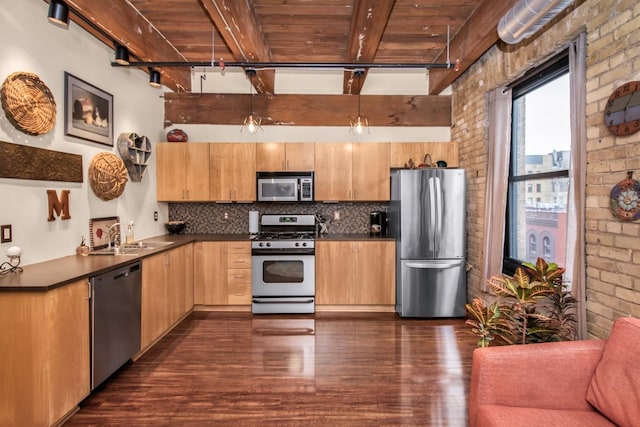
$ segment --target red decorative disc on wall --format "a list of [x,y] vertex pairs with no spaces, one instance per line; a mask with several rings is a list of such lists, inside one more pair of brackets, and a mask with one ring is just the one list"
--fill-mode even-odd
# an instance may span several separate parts
[[632,178],[633,172],[628,172],[626,178],[614,186],[611,192],[611,208],[614,215],[619,219],[625,221],[632,221],[640,218],[640,182]]
[[605,111],[605,122],[608,128],[613,134],[622,136],[634,133],[640,129],[640,81],[631,81],[617,88],[609,97]]

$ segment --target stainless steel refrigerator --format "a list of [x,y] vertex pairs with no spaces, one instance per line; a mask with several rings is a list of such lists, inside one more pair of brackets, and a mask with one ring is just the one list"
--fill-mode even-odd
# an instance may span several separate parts
[[391,173],[391,201],[388,214],[390,236],[396,237],[396,312],[403,317],[460,317],[465,315],[466,289],[466,232],[465,171],[460,169],[428,168],[424,169],[393,169]]

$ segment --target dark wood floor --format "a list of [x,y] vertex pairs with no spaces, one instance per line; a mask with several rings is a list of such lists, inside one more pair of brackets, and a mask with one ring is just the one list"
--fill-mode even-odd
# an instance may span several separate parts
[[467,402],[471,357],[476,338],[466,332],[462,320],[431,320],[401,319],[392,314],[317,314],[313,317],[253,316],[247,313],[196,312],[192,314],[137,362],[126,365],[87,399],[64,427],[97,425],[162,426],[363,426],[371,425],[467,426]]

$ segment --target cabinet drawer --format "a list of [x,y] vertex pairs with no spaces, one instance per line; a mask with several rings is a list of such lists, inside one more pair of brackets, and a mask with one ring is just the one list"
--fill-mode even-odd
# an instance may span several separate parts
[[231,243],[227,243],[227,253],[230,254],[245,254],[250,255],[251,251],[251,249],[250,242],[235,242]]
[[251,284],[228,284],[228,304],[235,305],[246,305],[251,304]]
[[227,268],[231,269],[244,268],[251,268],[251,256],[244,254],[238,254],[228,253],[227,256]]
[[246,284],[251,285],[251,269],[228,269],[227,272],[227,285],[238,284]]

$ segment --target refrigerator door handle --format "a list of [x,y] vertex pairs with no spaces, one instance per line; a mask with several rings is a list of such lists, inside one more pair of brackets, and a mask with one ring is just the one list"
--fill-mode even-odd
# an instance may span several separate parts
[[[434,182],[436,178],[430,177],[428,181],[429,185],[429,208],[430,212],[429,219],[429,230],[431,230],[431,233],[437,233],[436,224],[436,201],[434,200],[435,190],[435,186]],[[429,234],[429,248],[431,252],[435,252],[437,248],[435,245],[435,237]]]
[[435,209],[436,213],[435,222],[436,224],[434,230],[435,253],[437,257],[440,251],[440,246],[442,235],[443,213],[442,198],[442,194],[441,181],[439,177],[434,177],[435,187],[434,195],[435,201]]
[[452,262],[454,263],[448,262],[444,263],[434,262],[407,262],[405,265],[410,268],[429,269],[436,268],[440,269],[455,268],[460,266],[460,262]]

